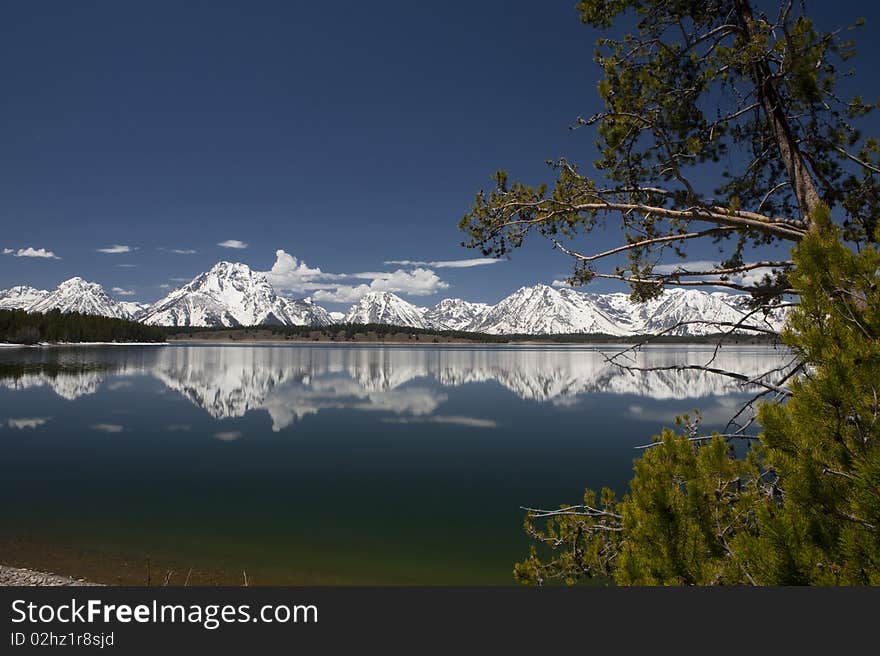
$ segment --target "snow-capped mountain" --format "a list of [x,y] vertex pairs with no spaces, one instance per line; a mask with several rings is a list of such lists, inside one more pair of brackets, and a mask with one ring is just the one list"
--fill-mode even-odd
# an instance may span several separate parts
[[57,288],[35,303],[26,308],[30,312],[46,313],[57,309],[64,313],[74,312],[118,318],[130,318],[129,311],[118,301],[109,296],[99,284],[86,281],[79,277],[75,277],[61,283]]
[[441,330],[466,330],[471,326],[477,324],[491,307],[487,304],[470,302],[459,299],[443,299],[436,305],[426,310],[423,314],[424,319],[429,328]]
[[[743,295],[680,289],[669,289],[663,296],[641,304],[632,303],[625,293],[597,294],[582,293],[569,288],[556,289],[546,285],[523,287],[493,306],[446,298],[431,308],[419,308],[390,293],[378,292],[368,294],[349,310],[343,319],[344,323],[382,323],[438,330],[461,330],[494,334],[547,334],[578,333],[623,336],[661,333],[682,336],[695,336],[716,333],[726,329],[725,324],[737,323],[748,312]],[[784,314],[778,311],[765,318],[757,314],[748,321],[778,331],[784,322]]]
[[405,301],[395,294],[388,292],[370,292],[349,309],[341,322],[362,324],[377,323],[419,328],[427,328],[428,324],[425,319],[425,310]]
[[0,309],[27,309],[46,298],[51,293],[46,290],[41,290],[24,285],[20,285],[5,289],[0,291]]
[[127,312],[127,318],[134,320],[138,320],[141,315],[150,307],[150,304],[133,301],[119,301],[119,305]]
[[651,334],[669,331],[673,334],[684,335],[695,335],[715,333],[725,329],[705,324],[677,325],[683,322],[698,320],[709,320],[724,323],[735,323],[744,317],[746,311],[740,303],[742,297],[720,292],[708,293],[696,290],[674,289],[659,297],[643,304],[630,306],[636,310],[634,317],[641,333]]
[[315,304],[310,298],[298,299],[281,298],[286,304],[286,312],[291,325],[316,326],[324,326],[331,325],[334,321],[329,312],[322,307]]
[[[578,333],[623,336],[661,333],[682,336],[697,336],[720,332],[743,318],[748,311],[745,295],[674,288],[647,303],[634,304],[625,293],[594,294],[542,285],[521,288],[494,305],[445,298],[432,307],[421,308],[389,292],[370,292],[344,313],[328,312],[308,299],[292,300],[278,294],[264,275],[241,263],[221,262],[152,305],[112,299],[101,286],[76,277],[66,281],[50,292],[21,285],[0,291],[0,309],[22,309],[43,313],[57,308],[64,312],[79,312],[131,319],[154,325],[228,327],[262,325],[298,325],[325,326],[337,323],[378,323],[435,330],[457,330],[505,335]],[[785,310],[775,310],[768,315],[754,314],[748,323],[779,331],[785,320]]]
[[538,285],[531,287],[523,287],[504,299],[489,310],[474,324],[468,329],[495,334],[601,333],[616,335],[631,333],[629,317],[609,314],[588,295],[569,290],[558,290],[546,285]]
[[244,263],[220,262],[185,285],[175,290],[149,307],[139,319],[145,323],[155,325],[184,326],[223,326],[227,327],[271,324],[278,325],[328,325],[332,322],[326,310],[306,300],[291,300],[278,295],[263,273],[253,271]]
[[[746,302],[748,298],[743,295],[675,288],[668,291],[662,296],[642,304],[633,304],[625,297],[616,301],[619,306],[628,310],[634,318],[633,329],[636,334],[706,335],[727,330],[734,324],[742,320],[749,312]],[[782,329],[786,314],[784,310],[775,310],[765,317],[759,312],[747,319],[747,324],[777,331]],[[707,322],[679,325],[688,321]]]
[[[494,334],[600,333],[617,336],[664,333],[674,335],[704,335],[720,332],[726,328],[710,322],[735,323],[743,318],[748,311],[744,304],[745,296],[716,292],[712,293],[678,288],[668,290],[662,296],[640,304],[632,303],[627,295],[622,293],[602,294],[584,294],[568,288],[556,289],[543,284],[532,287],[524,287],[495,305],[467,329]],[[765,319],[759,314],[749,320],[751,324],[762,324],[769,329],[780,330],[785,316],[777,311]]]

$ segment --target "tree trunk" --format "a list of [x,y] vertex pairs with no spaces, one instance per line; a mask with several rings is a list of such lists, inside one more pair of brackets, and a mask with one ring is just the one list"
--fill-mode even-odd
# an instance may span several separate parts
[[[773,82],[770,69],[765,60],[758,60],[751,66],[758,99],[771,125],[776,143],[782,158],[804,221],[809,225],[811,212],[822,202],[814,181],[792,133],[781,97]],[[746,37],[750,42],[754,39],[755,27],[752,11],[749,0],[735,0],[736,11]]]

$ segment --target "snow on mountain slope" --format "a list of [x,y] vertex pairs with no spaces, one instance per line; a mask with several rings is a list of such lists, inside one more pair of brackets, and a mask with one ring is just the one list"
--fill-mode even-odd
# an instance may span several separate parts
[[426,328],[427,324],[423,315],[423,310],[405,301],[395,294],[388,292],[370,292],[348,310],[342,321],[344,323],[355,323],[360,324],[377,323],[419,328]]
[[136,320],[143,314],[146,309],[150,307],[149,303],[144,303],[132,301],[120,301],[119,304],[126,312],[129,319]]
[[[370,292],[345,313],[329,312],[307,299],[295,300],[279,296],[264,275],[240,263],[221,262],[150,306],[111,298],[98,284],[72,277],[50,292],[21,285],[0,291],[0,309],[18,308],[38,312],[60,309],[136,320],[155,325],[232,327],[270,324],[324,326],[336,323],[380,323],[437,330],[461,330],[499,334],[597,333],[618,336],[662,333],[683,336],[716,333],[741,320],[749,311],[746,295],[673,288],[646,303],[634,304],[625,293],[596,294],[542,285],[521,288],[494,305],[445,298],[432,307],[420,308],[389,292]],[[759,313],[749,318],[748,323],[779,331],[785,322],[786,310],[778,308],[765,317]]]
[[469,330],[473,324],[478,323],[491,306],[481,303],[468,302],[461,299],[443,299],[433,307],[426,309],[423,313],[424,321],[429,328],[437,330]]
[[709,323],[678,324],[695,320],[725,323],[735,323],[744,317],[744,312],[734,306],[736,296],[719,292],[710,293],[689,289],[670,289],[662,296],[642,304],[632,305],[639,332],[646,334],[654,334],[664,332],[676,335],[702,335],[721,332],[727,328]]
[[109,296],[99,284],[88,282],[79,277],[75,277],[61,283],[58,287],[43,298],[26,309],[31,312],[37,312],[44,313],[57,309],[64,313],[77,312],[85,314],[96,315],[118,318],[129,318],[129,313],[119,302]]
[[290,325],[326,326],[335,322],[330,315],[324,308],[313,303],[310,298],[302,299],[296,299],[280,298],[285,303],[287,319]]
[[8,289],[0,290],[0,309],[22,309],[26,310],[32,306],[46,298],[51,293],[46,290],[41,290],[24,285],[9,287]]
[[149,307],[140,318],[144,323],[155,325],[188,326],[223,326],[227,327],[265,325],[328,325],[331,321],[325,310],[306,300],[289,300],[278,295],[263,273],[253,271],[246,265],[241,263],[219,262],[208,271],[201,274],[185,285],[175,290]]
[[[720,332],[743,318],[748,311],[745,296],[716,292],[712,293],[678,288],[667,291],[663,296],[641,304],[632,303],[625,293],[597,294],[582,293],[569,288],[557,289],[544,284],[521,288],[493,306],[456,299],[444,299],[431,308],[419,308],[390,293],[376,292],[367,295],[351,308],[342,320],[347,323],[381,323],[439,330],[449,329],[499,334],[529,334],[596,333],[618,336],[664,333],[681,336],[697,336]],[[765,319],[757,314],[748,323],[779,330],[784,322],[784,313],[778,310]]]
[[595,306],[589,296],[570,290],[558,290],[546,285],[537,285],[532,287],[523,287],[501,301],[485,313],[480,321],[471,326],[473,330],[495,334],[542,334],[565,333],[604,333],[614,335],[623,335],[629,332]]
[[[713,293],[675,288],[669,290],[662,296],[644,303],[632,303],[624,293],[600,294],[585,294],[566,288],[558,290],[543,284],[519,289],[483,314],[481,320],[471,325],[470,330],[495,334],[599,333],[617,336],[663,333],[682,336],[696,336],[721,332],[742,319],[748,311],[744,296],[717,292]],[[750,324],[779,330],[784,322],[784,312],[776,311],[765,320],[761,314],[749,319]]]

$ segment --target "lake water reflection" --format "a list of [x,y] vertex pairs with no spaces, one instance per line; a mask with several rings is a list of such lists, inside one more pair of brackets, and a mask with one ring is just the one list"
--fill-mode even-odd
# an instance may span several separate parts
[[[519,507],[577,501],[587,485],[623,489],[631,475],[634,446],[642,444],[677,415],[700,407],[708,427],[722,426],[751,391],[728,378],[697,371],[627,372],[607,364],[612,347],[463,347],[174,345],[171,346],[0,349],[0,492],[7,501],[0,523],[1,536],[71,549],[227,571],[247,571],[251,579],[263,583],[511,583],[511,564],[526,552]],[[785,353],[769,347],[724,347],[713,365],[755,375],[785,360]],[[713,355],[709,347],[644,348],[634,356],[641,367],[703,362]]]

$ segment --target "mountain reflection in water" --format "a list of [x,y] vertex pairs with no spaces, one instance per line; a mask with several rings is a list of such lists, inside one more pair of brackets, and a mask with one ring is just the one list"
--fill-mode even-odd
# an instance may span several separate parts
[[[437,415],[446,398],[443,388],[490,382],[497,383],[521,399],[564,406],[575,404],[585,395],[596,393],[634,396],[657,400],[685,400],[747,392],[753,388],[731,378],[699,370],[632,371],[615,366],[606,360],[616,350],[589,348],[445,348],[268,346],[176,346],[136,350],[64,349],[18,353],[17,366],[8,363],[0,369],[0,385],[14,389],[47,386],[68,401],[96,393],[103,384],[114,390],[125,385],[125,377],[151,375],[217,419],[240,417],[252,410],[265,410],[272,419],[272,431],[279,431],[312,414],[328,409],[389,412],[409,420],[491,427],[496,424],[489,419]],[[786,352],[767,348],[727,348],[714,354],[712,367],[757,377],[773,366],[783,365]],[[634,351],[626,362],[635,367],[664,367],[704,363],[713,357],[713,349],[705,347],[653,347]],[[435,385],[419,384],[431,380]]]
[[[442,347],[288,345],[168,345],[0,349],[0,498],[13,499],[0,518],[0,561],[106,581],[142,584],[146,563],[166,563],[179,585],[192,566],[195,581],[240,584],[242,570],[259,583],[326,583],[510,584],[512,563],[527,553],[520,506],[550,507],[582,498],[584,487],[606,485],[619,492],[625,491],[637,450],[677,415],[700,408],[705,429],[722,428],[741,403],[755,393],[733,379],[694,370],[624,371],[606,363],[616,347]],[[712,365],[755,375],[787,361],[787,352],[767,347],[724,347]],[[644,349],[634,355],[636,366],[669,366],[704,363],[713,357],[712,348],[677,346]]]

